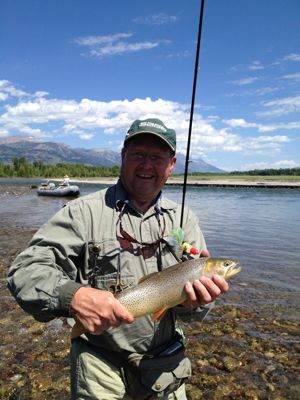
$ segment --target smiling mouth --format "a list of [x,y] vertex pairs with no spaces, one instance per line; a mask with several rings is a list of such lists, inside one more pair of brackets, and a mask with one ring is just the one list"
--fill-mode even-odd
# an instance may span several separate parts
[[154,176],[154,175],[139,174],[137,174],[137,177],[141,179],[149,180],[155,177]]

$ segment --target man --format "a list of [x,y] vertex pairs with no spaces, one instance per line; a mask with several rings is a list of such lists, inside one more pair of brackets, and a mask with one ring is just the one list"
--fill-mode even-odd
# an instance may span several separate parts
[[[171,308],[159,322],[151,320],[150,315],[135,319],[112,294],[137,284],[143,276],[168,267],[180,261],[195,257],[182,251],[178,257],[178,249],[170,245],[168,238],[171,231],[180,227],[181,207],[163,196],[161,190],[175,166],[176,135],[174,130],[168,128],[159,119],[135,120],[125,138],[122,153],[122,164],[120,178],[117,184],[109,188],[69,203],[35,234],[26,250],[17,257],[9,271],[8,286],[20,305],[39,321],[48,321],[56,317],[73,317],[86,333],[72,341],[71,358],[71,377],[72,399],[141,399],[156,396],[167,399],[186,399],[183,382],[189,373],[189,365],[182,349],[182,340],[176,329],[176,312]],[[186,307],[197,308],[205,316],[215,298],[228,290],[227,282],[217,275],[211,279],[202,277],[184,286],[187,296]],[[196,218],[189,209],[185,209],[183,225],[184,241],[197,248],[202,256],[209,255]],[[147,360],[154,361],[154,368],[143,368]],[[173,353],[174,345],[181,349]],[[137,392],[141,387],[146,393]]]
[[67,174],[66,176],[65,174],[64,179],[61,184],[63,186],[69,186],[70,184],[70,180]]

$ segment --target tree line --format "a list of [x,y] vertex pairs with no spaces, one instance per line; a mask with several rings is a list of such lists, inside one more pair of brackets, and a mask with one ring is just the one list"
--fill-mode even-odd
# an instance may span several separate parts
[[41,161],[33,161],[32,163],[28,163],[25,157],[13,158],[11,165],[0,163],[0,177],[5,178],[12,178],[16,177],[29,178],[61,178],[65,175],[72,177],[84,178],[101,177],[118,177],[120,173],[120,166],[104,167],[106,166],[92,166],[80,164],[67,164],[63,163],[51,164],[45,164]]
[[290,168],[270,169],[262,169],[264,170],[258,169],[246,171],[235,171],[228,173],[231,175],[254,175],[263,176],[286,175],[299,176],[300,174],[300,168],[299,167],[295,168]]
[[[15,157],[10,164],[0,163],[0,177],[5,178],[12,178],[16,177],[29,178],[61,178],[65,175],[72,177],[82,178],[113,177],[118,177],[120,173],[120,166],[114,166],[110,167],[102,166],[93,166],[81,164],[68,164],[64,163],[50,164],[45,164],[41,161],[33,161],[32,163],[28,163],[25,157]],[[266,169],[260,170],[258,169],[246,171],[236,171],[225,173],[229,175],[269,176],[276,175],[285,175],[300,176],[300,168],[282,168],[280,169]],[[218,175],[222,176],[222,173],[218,174],[214,173],[203,173],[206,175]],[[199,171],[198,173],[190,173],[191,176],[202,175]]]

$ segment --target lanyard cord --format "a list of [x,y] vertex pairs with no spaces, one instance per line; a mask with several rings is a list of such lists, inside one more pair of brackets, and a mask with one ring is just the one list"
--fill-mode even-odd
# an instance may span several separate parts
[[[138,244],[140,246],[149,246],[158,245],[164,236],[166,227],[166,222],[165,217],[163,213],[158,211],[156,207],[155,208],[155,213],[159,228],[159,233],[160,237],[155,241],[150,243],[137,240],[137,239],[132,236],[127,232],[124,230],[122,222],[122,218],[125,211],[125,207],[128,206],[129,202],[125,200],[120,211],[117,223],[119,226],[120,235],[125,239],[132,243]],[[159,215],[161,214],[163,217],[163,227],[161,227],[161,225]]]
[[[158,247],[157,263],[158,271],[161,271],[162,269],[162,257],[161,240],[159,240]],[[161,213],[156,210],[156,218],[158,223],[159,229],[160,232],[161,230],[160,214]],[[165,225],[165,218],[163,215],[164,221],[164,227]]]
[[[166,227],[166,222],[165,217],[158,203],[154,206],[155,211],[155,215],[158,225],[160,237],[155,241],[151,243],[143,242],[138,241],[124,230],[122,223],[122,217],[125,211],[126,205],[128,208],[129,200],[123,202],[123,204],[120,210],[118,219],[117,224],[120,228],[120,233],[123,238],[131,243],[137,244],[143,247],[151,246],[155,246],[158,248],[157,261],[157,265],[158,271],[162,271],[162,252],[161,243],[163,239]],[[161,226],[161,222],[160,215],[162,215],[163,221],[163,227]]]
[[183,229],[183,221],[184,209],[186,189],[188,169],[189,160],[190,146],[193,119],[194,107],[196,89],[198,70],[199,58],[201,38],[202,26],[203,17],[204,9],[204,0],[202,0],[201,3],[198,32],[197,46],[195,63],[194,72],[194,79],[193,84],[192,97],[190,115],[188,138],[186,156],[185,166],[184,179],[183,190],[182,203],[181,218],[180,225]]

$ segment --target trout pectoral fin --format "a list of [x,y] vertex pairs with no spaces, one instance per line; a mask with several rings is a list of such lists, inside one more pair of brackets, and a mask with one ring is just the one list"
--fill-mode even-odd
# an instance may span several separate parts
[[165,307],[162,308],[157,310],[153,313],[152,313],[151,317],[153,321],[159,321],[163,318],[167,311],[167,308]]

